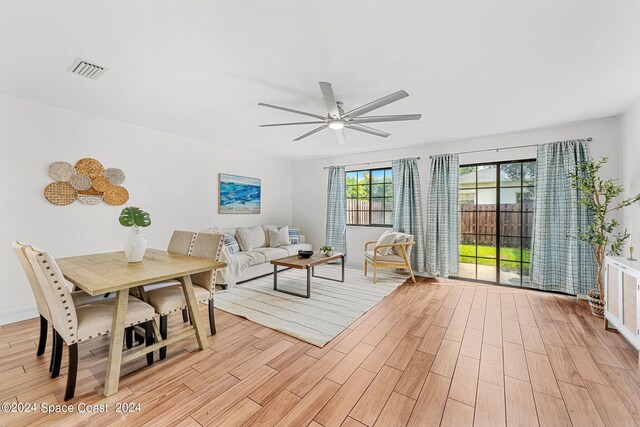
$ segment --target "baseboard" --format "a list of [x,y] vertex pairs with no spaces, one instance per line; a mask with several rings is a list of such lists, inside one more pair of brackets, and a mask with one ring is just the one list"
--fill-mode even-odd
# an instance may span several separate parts
[[39,316],[39,314],[36,305],[31,307],[11,310],[0,314],[0,325],[5,325],[16,322],[29,319],[35,318]]

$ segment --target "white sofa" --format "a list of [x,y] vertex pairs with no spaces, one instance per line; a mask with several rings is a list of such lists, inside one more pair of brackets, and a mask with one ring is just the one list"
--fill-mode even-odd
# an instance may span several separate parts
[[[312,245],[306,242],[304,235],[300,234],[300,243],[277,247],[269,247],[268,229],[278,229],[284,226],[269,224],[259,226],[264,234],[264,241],[253,242],[257,244],[249,250],[243,250],[239,229],[255,228],[258,226],[250,227],[224,228],[213,228],[209,230],[216,233],[226,233],[235,236],[240,246],[240,251],[234,254],[229,253],[226,247],[223,250],[223,256],[229,265],[224,273],[219,271],[216,283],[226,288],[229,282],[233,285],[268,274],[273,273],[273,267],[270,263],[271,260],[297,254],[299,250],[312,250]],[[225,275],[233,274],[233,280],[226,280]]]

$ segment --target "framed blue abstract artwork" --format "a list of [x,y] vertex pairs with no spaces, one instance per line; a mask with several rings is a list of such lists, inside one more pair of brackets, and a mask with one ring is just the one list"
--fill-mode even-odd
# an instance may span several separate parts
[[261,210],[261,180],[257,178],[253,178],[227,174],[219,173],[219,205],[218,212],[221,214],[260,214]]

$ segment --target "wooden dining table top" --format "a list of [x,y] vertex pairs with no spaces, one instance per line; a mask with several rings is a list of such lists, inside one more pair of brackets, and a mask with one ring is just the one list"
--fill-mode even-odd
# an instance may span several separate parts
[[90,295],[98,295],[180,277],[226,267],[226,263],[211,259],[194,257],[155,249],[147,249],[143,261],[129,264],[123,251],[62,258],[57,258],[56,261],[66,279]]

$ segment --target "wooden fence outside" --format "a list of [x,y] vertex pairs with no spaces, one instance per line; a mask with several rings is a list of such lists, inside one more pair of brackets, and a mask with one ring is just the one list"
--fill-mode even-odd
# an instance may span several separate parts
[[[482,204],[478,205],[470,204],[464,204],[460,205],[460,220],[461,244],[475,244],[476,225],[477,227],[477,234],[486,234],[490,236],[477,236],[477,244],[494,246],[496,245],[495,238],[497,226],[497,216],[500,212],[508,214],[501,216],[500,233],[501,236],[519,236],[522,230],[522,236],[531,236],[533,215],[532,214],[532,203],[526,203],[522,204],[501,204],[499,213],[496,211],[498,206],[495,204]],[[519,238],[515,239],[504,238],[503,246],[520,246]],[[522,215],[519,213],[521,209],[526,212]]]
[[[347,224],[370,224],[369,213],[369,201],[365,200],[351,199],[347,199]],[[378,200],[374,200],[371,204],[371,211],[383,211],[384,209],[384,201]],[[379,214],[372,212],[375,217],[373,223],[384,223],[384,214],[381,212]]]

